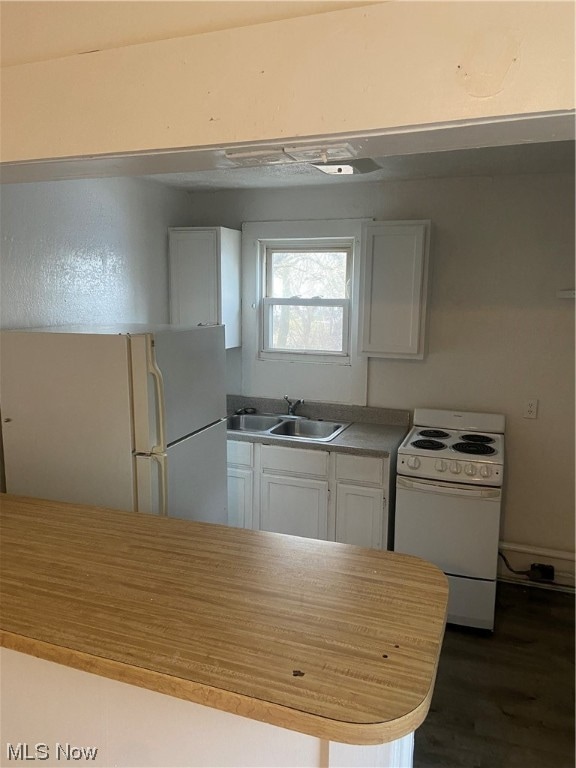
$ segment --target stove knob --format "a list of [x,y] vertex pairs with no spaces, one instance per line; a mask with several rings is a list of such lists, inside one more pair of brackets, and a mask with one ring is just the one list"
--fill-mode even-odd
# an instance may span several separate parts
[[473,464],[469,463],[465,465],[465,473],[469,476],[473,477],[476,473],[476,468]]
[[484,478],[488,478],[490,477],[492,473],[491,468],[487,465],[482,465],[480,469],[480,475]]
[[420,460],[418,457],[414,456],[410,456],[407,461],[407,464],[409,468],[414,469],[418,469],[420,466]]
[[460,474],[461,470],[461,465],[457,462],[454,461],[450,463],[450,472],[454,474]]
[[435,469],[439,472],[443,472],[447,469],[447,465],[445,461],[441,459],[437,459],[435,463]]

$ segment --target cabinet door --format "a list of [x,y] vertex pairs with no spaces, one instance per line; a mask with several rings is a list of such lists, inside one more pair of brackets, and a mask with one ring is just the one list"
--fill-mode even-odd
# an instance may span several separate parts
[[362,289],[362,300],[363,314],[361,328],[360,350],[369,356],[381,357],[422,358],[424,354],[424,339],[426,311],[428,245],[430,223],[426,221],[402,222],[377,222],[366,225],[364,233],[364,255]]
[[225,325],[225,345],[227,349],[241,346],[241,231],[219,227],[218,231],[219,235],[220,279],[220,314],[218,322]]
[[170,323],[181,325],[215,324],[220,322],[219,301],[219,268],[217,256],[217,234],[215,230],[173,230],[169,232],[170,255]]
[[387,517],[384,513],[384,506],[383,493],[381,489],[338,483],[337,488],[335,538],[338,542],[374,548],[382,548],[382,533],[387,527]]
[[224,324],[226,348],[238,347],[241,343],[241,310],[240,285],[241,232],[221,227],[202,228],[170,228],[169,233],[169,267],[170,323],[189,326],[201,324]]
[[261,478],[260,530],[326,540],[328,531],[328,482],[295,477],[270,476],[263,474]]
[[228,467],[228,525],[234,527],[252,528],[253,484],[253,471],[250,469],[244,469],[233,467]]

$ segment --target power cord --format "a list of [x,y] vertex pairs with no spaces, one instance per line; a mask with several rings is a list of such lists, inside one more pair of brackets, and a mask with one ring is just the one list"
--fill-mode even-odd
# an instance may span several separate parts
[[530,576],[530,570],[517,570],[512,567],[509,562],[505,555],[500,551],[498,551],[499,556],[501,557],[505,564],[508,570],[516,574]]
[[555,570],[552,565],[536,563],[532,563],[529,570],[517,570],[513,568],[504,554],[499,549],[498,553],[504,562],[508,570],[515,574],[526,576],[530,581],[537,582],[545,582],[551,584],[556,583],[554,582],[555,574]]

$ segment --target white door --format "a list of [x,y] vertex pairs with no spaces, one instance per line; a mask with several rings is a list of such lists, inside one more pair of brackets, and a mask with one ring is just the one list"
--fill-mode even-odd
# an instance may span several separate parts
[[126,510],[135,508],[132,445],[132,416],[127,336],[118,335],[53,332],[13,332],[3,332],[0,347],[0,378],[6,482],[7,492],[68,502],[90,504]]
[[228,526],[241,527],[252,528],[253,482],[253,470],[228,466]]
[[170,301],[170,320],[172,324],[191,326],[195,325],[220,322],[219,284],[220,278],[217,228],[208,229],[171,229],[169,233]]
[[364,239],[365,243],[362,310],[363,314],[360,345],[361,351],[371,356],[423,358],[426,310],[428,241],[430,224],[426,221],[406,221],[402,222],[371,222],[365,225]]
[[[132,342],[132,357],[134,389],[136,452],[146,453],[157,443],[153,418],[155,408],[150,404],[159,401],[163,406],[163,421],[165,440],[164,448],[226,416],[224,328],[219,326],[181,330],[175,329],[156,331],[147,341],[153,340],[153,346],[144,354],[142,350],[145,337],[133,337]],[[148,369],[154,360],[156,368],[151,374]]]
[[227,483],[226,460],[226,421],[222,421],[193,435],[167,448],[167,506],[168,516],[213,523],[227,524]]
[[337,483],[335,538],[338,542],[373,548],[382,548],[382,531],[388,529],[383,524],[384,511],[383,506],[383,493],[381,489],[364,487],[350,484]]
[[497,568],[501,491],[497,488],[464,487],[457,484],[445,484],[422,480],[411,480],[398,476],[397,483],[394,547],[395,551],[418,556],[435,564],[448,574],[464,576],[471,578],[495,579]]
[[302,478],[261,475],[261,500],[259,529],[262,530],[325,540],[327,539],[328,482]]
[[135,455],[137,495],[136,511],[163,516],[167,515],[167,457],[165,453],[157,455]]

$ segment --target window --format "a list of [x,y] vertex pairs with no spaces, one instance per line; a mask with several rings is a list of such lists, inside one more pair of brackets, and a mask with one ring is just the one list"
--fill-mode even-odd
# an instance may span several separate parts
[[262,303],[262,352],[331,356],[347,356],[349,352],[350,324],[350,295],[352,260],[352,248],[350,243],[333,243],[326,245],[325,241],[311,241],[295,246],[289,243],[265,245],[262,252],[264,273],[262,283],[264,287]]

